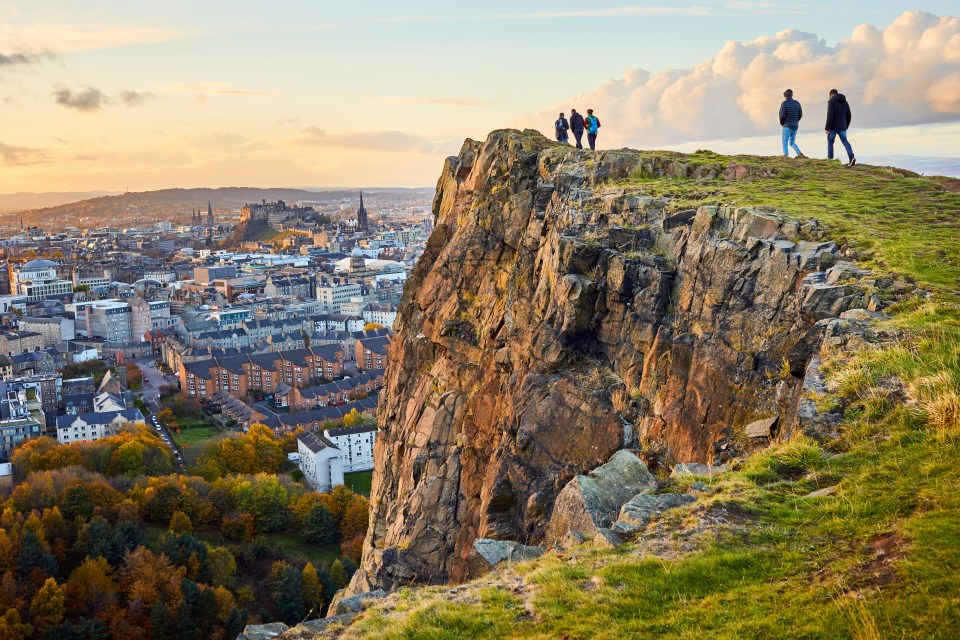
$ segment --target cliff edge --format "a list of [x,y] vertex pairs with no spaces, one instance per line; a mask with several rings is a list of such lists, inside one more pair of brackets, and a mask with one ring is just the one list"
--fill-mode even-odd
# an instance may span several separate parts
[[371,522],[362,564],[347,593],[414,584],[460,582],[472,576],[473,541],[482,537],[537,545],[545,541],[556,496],[570,479],[607,461],[619,449],[635,449],[653,466],[675,462],[724,462],[745,446],[744,426],[758,419],[779,417],[784,429],[792,429],[802,378],[824,332],[818,321],[870,304],[863,292],[844,284],[839,245],[827,239],[816,220],[794,221],[769,212],[731,206],[707,206],[677,211],[669,197],[653,197],[629,183],[633,177],[741,180],[771,169],[714,163],[692,164],[672,155],[618,149],[589,154],[552,143],[534,131],[495,131],[483,142],[467,140],[458,156],[447,159],[434,201],[435,231],[404,289],[378,419],[382,429],[376,445]]

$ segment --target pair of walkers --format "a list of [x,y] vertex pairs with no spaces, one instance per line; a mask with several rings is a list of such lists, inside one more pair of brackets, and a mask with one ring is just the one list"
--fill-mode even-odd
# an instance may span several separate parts
[[[834,141],[838,136],[848,155],[848,166],[853,166],[857,163],[852,147],[847,138],[847,133],[852,117],[851,109],[844,95],[839,93],[836,89],[832,89],[829,94],[825,132],[827,136],[828,159],[834,159]],[[790,88],[783,93],[785,99],[781,105],[779,113],[779,120],[782,127],[782,147],[784,156],[789,156],[789,147],[795,151],[798,158],[805,157],[796,143],[796,137],[800,120],[803,115],[802,107],[798,101],[793,98],[793,92]]]
[[561,142],[568,143],[568,131],[572,132],[576,141],[576,149],[583,149],[581,138],[586,131],[590,149],[594,150],[599,129],[601,125],[598,117],[594,115],[593,109],[588,109],[586,118],[582,115],[572,108],[569,122],[562,111],[555,123],[556,139]]

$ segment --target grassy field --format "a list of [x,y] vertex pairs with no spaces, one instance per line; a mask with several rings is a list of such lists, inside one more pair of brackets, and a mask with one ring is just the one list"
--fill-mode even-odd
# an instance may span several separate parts
[[[833,238],[862,252],[866,265],[875,271],[918,281],[921,293],[891,308],[882,328],[900,337],[889,347],[827,357],[825,372],[848,408],[838,440],[820,444],[801,436],[751,456],[735,471],[706,481],[715,490],[697,505],[739,515],[737,526],[719,526],[690,552],[684,551],[684,534],[667,535],[665,551],[651,556],[639,542],[609,552],[582,547],[573,554],[553,554],[511,570],[529,595],[523,600],[514,589],[476,586],[477,598],[450,598],[431,590],[408,593],[403,615],[370,610],[345,638],[528,638],[532,639],[715,638],[854,638],[960,638],[960,305],[960,197],[950,181],[906,176],[892,170],[864,166],[848,169],[827,161],[721,157],[704,151],[687,156],[664,154],[686,164],[738,163],[774,168],[774,176],[733,181],[632,177],[622,185],[648,194],[675,196],[672,207],[679,210],[707,203],[770,207],[795,218],[817,218],[828,227]],[[687,509],[666,516],[678,532],[693,521]],[[811,499],[809,492],[834,486],[834,494]],[[685,491],[688,480],[673,489]]]
[[201,419],[178,418],[177,423],[180,427],[180,432],[179,434],[172,430],[170,431],[172,439],[181,447],[187,446],[188,447],[216,436],[220,434],[221,430],[219,427]]
[[372,471],[364,471],[344,474],[344,484],[354,492],[369,497],[371,489],[372,477]]

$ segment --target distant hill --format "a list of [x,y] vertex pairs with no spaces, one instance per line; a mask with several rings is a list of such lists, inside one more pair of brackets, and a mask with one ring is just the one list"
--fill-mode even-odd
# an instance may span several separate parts
[[[127,225],[182,217],[185,221],[193,208],[205,210],[209,201],[216,211],[235,210],[250,202],[283,200],[289,202],[304,200],[330,200],[357,195],[359,189],[326,190],[312,190],[281,188],[226,187],[220,188],[170,189],[99,196],[59,205],[0,214],[0,226],[19,226],[21,217],[26,225],[37,226],[53,231],[68,225],[84,228],[106,224]],[[363,189],[368,193],[413,193],[430,191],[430,189]]]
[[24,192],[0,194],[0,213],[21,211],[45,207],[53,207],[86,199],[109,195],[115,195],[120,192],[102,191],[85,191],[81,192],[46,192],[40,193]]

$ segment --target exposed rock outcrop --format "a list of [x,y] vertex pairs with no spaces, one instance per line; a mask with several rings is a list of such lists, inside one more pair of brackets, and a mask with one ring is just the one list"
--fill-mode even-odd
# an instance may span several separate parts
[[[839,269],[827,277],[839,251],[813,221],[788,221],[771,212],[725,206],[673,211],[667,199],[650,197],[632,177],[724,173],[723,166],[694,167],[630,150],[587,153],[554,144],[534,132],[498,131],[483,142],[467,140],[459,156],[448,159],[434,201],[435,230],[405,287],[378,417],[383,430],[376,442],[371,521],[362,564],[347,593],[419,583],[458,582],[468,577],[474,540],[484,538],[539,544],[549,539],[558,496],[571,480],[603,464],[619,450],[660,443],[669,459],[715,463],[730,455],[742,426],[763,417],[793,415],[803,378],[825,328],[817,322],[870,303]],[[745,172],[734,168],[730,179],[744,179]]]

